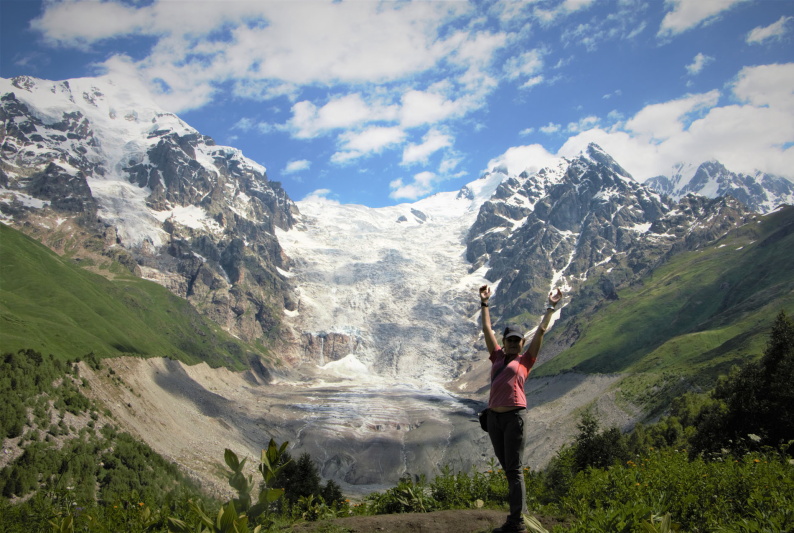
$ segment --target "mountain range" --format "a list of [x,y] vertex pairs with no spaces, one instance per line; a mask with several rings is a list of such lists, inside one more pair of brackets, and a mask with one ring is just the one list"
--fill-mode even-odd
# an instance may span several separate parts
[[[226,347],[221,358],[199,350],[198,358],[216,365],[254,369],[256,386],[291,387],[308,398],[279,422],[237,427],[252,450],[263,435],[276,433],[319,458],[323,475],[350,485],[384,484],[407,472],[432,473],[444,459],[464,468],[482,463],[483,437],[473,425],[473,414],[487,394],[485,350],[479,332],[477,286],[492,284],[495,327],[516,323],[528,330],[535,326],[550,288],[561,287],[567,293],[527,391],[537,404],[535,423],[546,431],[532,438],[531,464],[543,465],[574,430],[577,411],[594,403],[609,422],[625,427],[662,411],[675,393],[708,388],[718,373],[755,352],[776,309],[793,309],[790,248],[794,186],[782,176],[733,174],[717,161],[677,166],[672,175],[639,183],[598,145],[537,171],[513,175],[494,167],[458,191],[440,193],[417,202],[375,209],[314,198],[295,203],[265,169],[233,148],[220,146],[146,98],[144,89],[105,77],[55,82],[23,77],[0,81],[0,211],[3,223],[39,240],[73,264],[113,280],[149,280],[192,306],[214,344]],[[173,357],[195,364],[196,352],[137,341],[99,344],[88,335],[64,348],[30,326],[32,311],[7,295],[3,299],[3,350],[22,349],[27,341],[71,352],[57,355],[68,359],[92,351],[101,356]],[[577,400],[567,393],[585,384],[592,393]],[[25,296],[48,306],[46,295],[29,291]],[[396,457],[375,469],[370,465],[387,454]],[[16,280],[7,278],[0,289],[7,293]],[[160,450],[178,460],[177,451]]]

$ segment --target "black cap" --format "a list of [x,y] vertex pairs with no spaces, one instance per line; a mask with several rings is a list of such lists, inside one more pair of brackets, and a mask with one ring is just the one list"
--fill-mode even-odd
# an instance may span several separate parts
[[503,334],[504,338],[514,337],[518,337],[523,338],[524,334],[518,326],[514,325],[511,325],[506,327]]

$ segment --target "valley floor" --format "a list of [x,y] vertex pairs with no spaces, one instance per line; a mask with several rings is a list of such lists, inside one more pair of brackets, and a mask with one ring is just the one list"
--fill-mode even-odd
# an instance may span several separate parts
[[[300,381],[280,380],[268,385],[250,372],[233,372],[226,369],[213,369],[205,364],[190,366],[164,358],[141,359],[128,357],[104,360],[101,371],[82,365],[79,373],[91,384],[87,394],[108,408],[115,424],[142,440],[167,459],[173,461],[217,498],[229,498],[232,494],[224,476],[223,453],[227,447],[242,457],[248,457],[252,475],[261,450],[272,437],[277,443],[288,442],[293,459],[306,451],[319,466],[321,477],[337,481],[346,495],[354,500],[395,485],[403,474],[436,476],[444,465],[455,471],[488,470],[493,457],[487,435],[479,429],[475,412],[485,406],[482,393],[454,386],[455,394],[441,389],[415,387],[404,383],[364,383],[332,382],[316,376]],[[626,426],[637,416],[617,406],[610,390],[620,376],[569,374],[529,381],[526,393],[530,403],[526,465],[533,469],[543,468],[562,445],[572,441],[580,410],[594,402],[605,425]]]

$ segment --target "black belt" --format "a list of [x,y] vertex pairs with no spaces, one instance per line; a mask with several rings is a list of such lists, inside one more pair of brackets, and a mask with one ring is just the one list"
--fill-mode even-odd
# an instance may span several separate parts
[[509,411],[501,412],[494,411],[493,409],[490,409],[490,412],[495,414],[498,415],[509,414],[514,413],[521,410],[525,410],[527,408],[523,407],[518,407],[514,409]]

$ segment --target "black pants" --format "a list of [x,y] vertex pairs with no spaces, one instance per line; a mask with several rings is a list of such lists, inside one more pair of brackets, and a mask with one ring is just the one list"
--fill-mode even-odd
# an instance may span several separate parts
[[525,444],[524,430],[526,419],[526,410],[522,409],[503,413],[497,413],[491,410],[488,414],[488,433],[493,446],[496,457],[506,474],[509,490],[508,494],[510,513],[507,520],[512,523],[522,523],[522,513],[527,513],[526,500],[526,491],[523,472],[523,459]]

